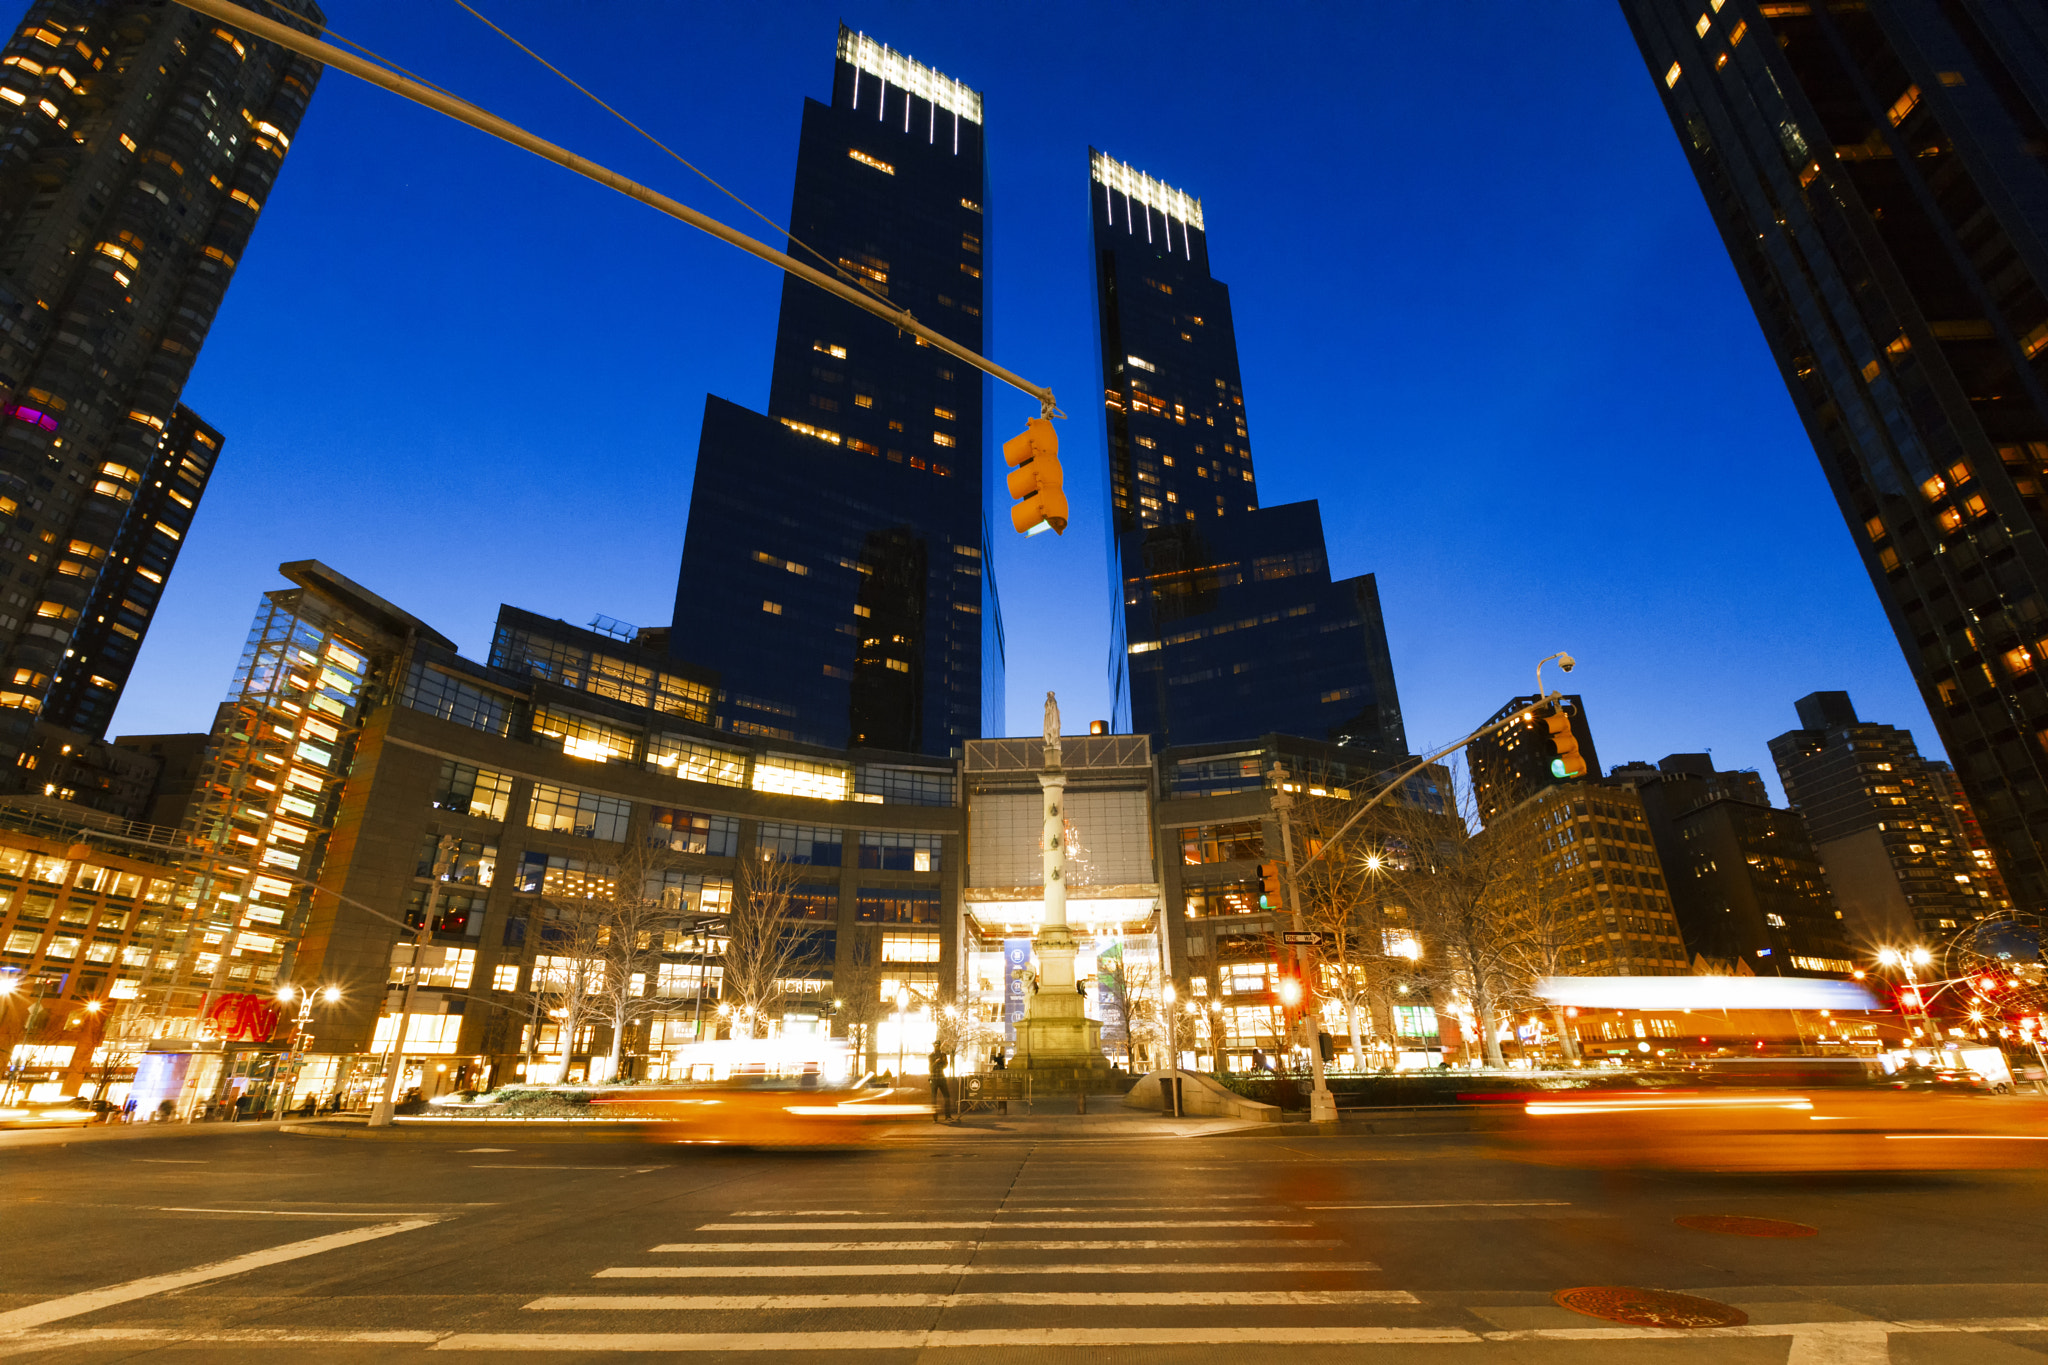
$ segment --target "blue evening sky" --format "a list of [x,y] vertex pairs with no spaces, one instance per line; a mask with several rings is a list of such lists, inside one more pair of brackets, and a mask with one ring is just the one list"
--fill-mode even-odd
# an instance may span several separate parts
[[[1906,726],[1935,754],[1932,728],[1617,7],[1607,3],[1134,4],[670,4],[644,0],[482,0],[481,8],[780,222],[788,211],[802,99],[828,97],[838,18],[985,92],[993,356],[1061,394],[1073,522],[1064,538],[1003,539],[996,554],[1007,622],[1010,731],[1034,734],[1043,690],[1057,688],[1071,724],[1106,713],[1107,592],[1086,184],[1091,142],[1203,200],[1215,272],[1232,288],[1260,495],[1266,504],[1320,497],[1337,574],[1377,573],[1412,746],[1448,742],[1533,683],[1536,658],[1569,649],[1604,763],[1710,748],[1720,765],[1771,768],[1765,741],[1796,723],[1791,702],[1812,689],[1849,689],[1865,717]],[[315,556],[410,610],[482,657],[501,600],[580,623],[597,613],[657,625],[670,615],[705,393],[761,406],[781,278],[769,268],[649,209],[337,72],[324,78],[185,395],[228,443],[111,733],[204,729],[228,683],[252,608],[281,561]],[[445,0],[332,0],[339,32],[497,112],[736,224],[744,213]],[[1030,400],[1001,391],[997,426],[1022,428]]]

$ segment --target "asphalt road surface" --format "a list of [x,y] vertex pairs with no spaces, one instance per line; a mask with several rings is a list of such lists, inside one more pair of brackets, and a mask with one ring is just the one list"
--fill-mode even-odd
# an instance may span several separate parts
[[[434,1351],[476,1360],[795,1359],[1073,1360],[1470,1362],[1986,1365],[2048,1361],[2048,1173],[2022,1172],[1925,1177],[1727,1177],[1602,1174],[1501,1161],[1473,1137],[1236,1137],[1088,1140],[966,1136],[863,1153],[786,1155],[589,1141],[373,1141],[220,1128],[182,1136],[21,1145],[0,1137],[0,1355],[42,1362],[101,1362],[159,1355],[181,1361],[391,1362]],[[1690,1329],[1625,1325],[1558,1307],[1552,1294],[1589,1285],[1677,1290],[1742,1309],[1747,1325]],[[1696,1214],[1748,1215],[1809,1224],[1814,1236],[1769,1239],[1689,1229],[1674,1220]]]

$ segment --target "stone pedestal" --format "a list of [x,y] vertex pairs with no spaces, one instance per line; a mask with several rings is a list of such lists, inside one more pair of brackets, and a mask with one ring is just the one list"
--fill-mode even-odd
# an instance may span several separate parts
[[1085,997],[1075,990],[1075,944],[1071,933],[1062,926],[1042,931],[1037,944],[1040,967],[1040,989],[1031,999],[1027,1014],[1018,1026],[1019,1065],[1035,1073],[1056,1071],[1074,1079],[1096,1075],[1107,1076],[1110,1068],[1100,1046],[1101,1023],[1086,1017]]

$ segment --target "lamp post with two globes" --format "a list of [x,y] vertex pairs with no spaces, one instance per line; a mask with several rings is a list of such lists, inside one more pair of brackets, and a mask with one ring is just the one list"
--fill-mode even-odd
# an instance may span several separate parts
[[276,1110],[280,1115],[284,1113],[296,1088],[306,1049],[312,1037],[307,1031],[316,997],[330,1006],[341,999],[341,989],[331,985],[317,991],[311,987],[301,987],[285,984],[276,989],[276,997],[281,1003],[289,1004],[296,998],[300,1007],[295,1019],[291,1042],[287,1052],[284,1076],[278,1091]]

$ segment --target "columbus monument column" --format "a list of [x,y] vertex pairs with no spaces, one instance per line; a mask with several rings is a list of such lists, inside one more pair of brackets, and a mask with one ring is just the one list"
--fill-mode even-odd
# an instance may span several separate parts
[[[1085,997],[1076,987],[1075,966],[1076,946],[1066,920],[1066,857],[1065,774],[1062,767],[1060,715],[1055,695],[1048,691],[1044,711],[1044,765],[1038,777],[1043,793],[1041,848],[1044,886],[1044,918],[1035,946],[1040,966],[1038,987],[1019,1030],[1024,1065],[1035,1072],[1104,1073],[1109,1067],[1100,1049],[1100,1024],[1086,1016]],[[1086,1078],[1077,1073],[1071,1078],[1078,1083]]]

